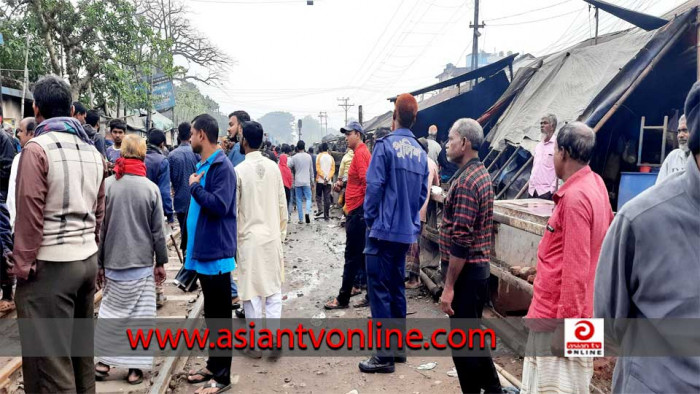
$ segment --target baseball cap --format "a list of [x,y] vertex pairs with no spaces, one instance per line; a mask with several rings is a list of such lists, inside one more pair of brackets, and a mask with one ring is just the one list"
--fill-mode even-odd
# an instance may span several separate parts
[[364,135],[364,131],[360,123],[356,121],[352,121],[354,122],[351,122],[346,126],[340,129],[341,133],[345,134],[351,131],[356,131]]

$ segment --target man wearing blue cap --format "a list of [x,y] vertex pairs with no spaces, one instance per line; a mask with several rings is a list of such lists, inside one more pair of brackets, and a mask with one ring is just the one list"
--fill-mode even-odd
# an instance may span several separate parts
[[369,151],[363,141],[364,137],[364,130],[358,122],[352,122],[340,131],[345,134],[348,148],[355,152],[349,169],[346,185],[345,208],[348,216],[345,228],[346,234],[345,260],[342,283],[339,296],[325,305],[325,309],[342,309],[348,307],[354,283],[357,273],[365,264],[365,257],[363,253],[365,246],[365,234],[367,226],[365,222],[363,204],[367,185],[366,176],[371,158]]

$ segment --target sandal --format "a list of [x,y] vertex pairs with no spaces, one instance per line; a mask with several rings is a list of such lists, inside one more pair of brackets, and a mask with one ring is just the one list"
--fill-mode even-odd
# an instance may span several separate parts
[[12,311],[16,308],[15,305],[14,301],[10,300],[0,300],[0,313],[8,313]]
[[367,307],[369,306],[369,302],[368,298],[363,298],[362,300],[358,302],[353,305],[354,308],[360,308]]
[[[101,362],[98,362],[95,366],[95,376],[96,380],[100,380],[105,378],[109,376],[110,366],[107,365]],[[107,369],[102,369],[105,368]]]
[[228,390],[232,387],[232,384],[224,385],[226,384],[219,383],[214,380],[210,380],[207,384],[207,385],[202,387],[196,391],[195,392],[196,394],[200,394],[201,393],[205,390],[212,389],[217,389],[216,391],[208,392],[208,394],[216,394],[224,392]]
[[[187,379],[188,383],[193,384],[201,383],[210,380],[213,376],[214,375],[208,372],[204,369],[201,369],[193,373],[191,372],[187,375]],[[202,377],[201,379],[192,379],[192,376],[195,376],[198,375]]]
[[362,294],[362,290],[358,288],[354,287],[353,287],[351,291],[350,297],[354,297],[354,296]]
[[342,305],[338,303],[337,297],[325,303],[324,307],[326,310],[347,309],[349,306],[349,304]]
[[[138,369],[129,369],[126,379],[129,384],[133,385],[137,385],[143,382],[144,375],[142,370]],[[130,377],[135,375],[138,378],[135,380],[130,380]]]

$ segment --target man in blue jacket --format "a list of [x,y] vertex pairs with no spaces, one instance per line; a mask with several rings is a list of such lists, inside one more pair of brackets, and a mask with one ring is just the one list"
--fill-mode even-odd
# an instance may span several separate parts
[[[428,173],[427,155],[409,128],[415,124],[418,107],[415,98],[409,94],[398,95],[395,105],[392,128],[393,132],[375,143],[373,154],[367,173],[367,185],[364,203],[364,217],[369,231],[365,248],[369,300],[373,319],[406,319],[405,277],[405,256],[409,246],[419,238],[421,225],[419,211],[428,195],[427,181]],[[394,361],[405,362],[405,356],[391,351],[384,351],[359,364],[361,372],[394,373]]]
[[[208,328],[212,333],[227,328],[224,319],[231,319],[230,290],[231,273],[235,268],[235,257],[237,248],[236,193],[237,180],[233,165],[217,145],[219,131],[217,122],[211,115],[203,114],[195,118],[192,124],[191,146],[194,152],[201,155],[201,161],[197,166],[196,172],[189,179],[191,199],[187,220],[188,237],[185,269],[197,271],[204,299],[204,313]],[[231,351],[211,350],[205,368],[188,373],[188,382],[194,384],[208,381],[206,387],[216,388],[218,393],[230,388]]]
[[[162,150],[165,146],[166,139],[165,134],[162,130],[153,128],[148,132],[148,141],[147,152],[145,160],[147,178],[159,187],[163,205],[164,215],[167,219],[168,226],[172,226],[174,223],[171,191],[169,163]],[[166,299],[162,285],[156,285],[156,304],[158,308],[162,307],[165,303]]]

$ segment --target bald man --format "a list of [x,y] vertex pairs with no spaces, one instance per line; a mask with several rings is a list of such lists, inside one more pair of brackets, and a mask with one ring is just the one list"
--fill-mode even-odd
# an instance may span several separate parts
[[553,160],[556,176],[566,183],[553,194],[555,209],[547,224],[545,234],[538,247],[537,275],[533,287],[533,296],[525,322],[531,327],[527,346],[529,350],[524,362],[522,393],[537,393],[554,391],[588,392],[590,381],[593,375],[593,358],[563,358],[563,318],[591,318],[593,314],[593,296],[595,272],[603,240],[613,218],[606,187],[600,176],[592,171],[588,164],[592,156],[596,137],[594,132],[586,125],[580,122],[573,122],[564,126],[556,137]]
[[428,157],[432,159],[436,164],[438,161],[438,157],[442,149],[441,145],[437,141],[437,137],[438,129],[436,125],[432,125],[429,127],[428,134],[429,134],[427,139],[428,147]]

